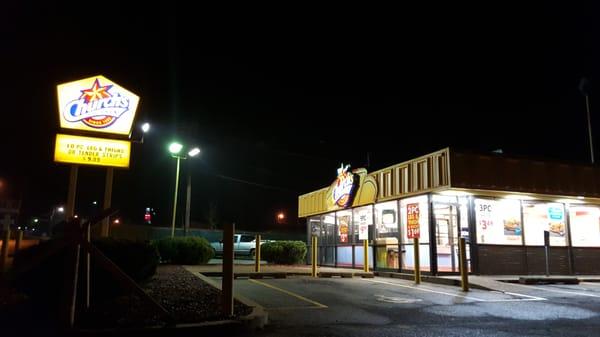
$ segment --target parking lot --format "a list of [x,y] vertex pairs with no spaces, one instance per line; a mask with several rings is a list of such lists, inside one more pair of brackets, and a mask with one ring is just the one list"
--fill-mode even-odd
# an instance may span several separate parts
[[376,277],[372,278],[323,278],[296,277],[284,279],[236,279],[235,284],[235,293],[254,301],[268,310],[270,325],[259,335],[270,336],[286,335],[297,336],[418,336],[464,336],[468,335],[491,336],[597,336],[600,329],[600,283],[582,283],[578,285],[527,285],[503,283],[503,291],[472,290],[466,293],[458,287],[426,283],[418,285],[406,280]]

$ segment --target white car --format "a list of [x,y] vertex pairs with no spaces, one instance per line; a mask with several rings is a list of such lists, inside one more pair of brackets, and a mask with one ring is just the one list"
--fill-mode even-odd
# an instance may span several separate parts
[[[246,255],[251,257],[255,257],[256,240],[254,235],[240,234],[234,234],[234,255]],[[212,242],[210,243],[215,252],[215,255],[222,255],[223,251],[223,244],[221,239],[219,242]],[[272,240],[261,240],[261,245]]]

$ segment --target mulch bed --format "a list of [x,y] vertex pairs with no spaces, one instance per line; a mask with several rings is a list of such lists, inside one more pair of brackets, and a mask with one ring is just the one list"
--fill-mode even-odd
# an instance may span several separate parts
[[[151,297],[173,315],[177,324],[206,322],[227,319],[220,312],[220,298],[221,292],[189,272],[181,266],[164,265],[159,267],[156,275],[142,287]],[[165,325],[165,321],[155,310],[136,295],[122,296],[106,301],[93,300],[90,310],[79,318],[78,327],[88,329],[134,328]],[[234,315],[237,317],[249,314],[253,309],[235,300],[234,307]]]

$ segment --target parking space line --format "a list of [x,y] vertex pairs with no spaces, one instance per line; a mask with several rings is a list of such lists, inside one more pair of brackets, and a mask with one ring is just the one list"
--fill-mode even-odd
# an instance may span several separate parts
[[373,280],[369,279],[361,279],[364,281],[376,283],[386,284],[394,286],[418,290],[426,292],[441,294],[454,297],[458,297],[468,299],[475,300],[473,301],[485,302],[486,300],[469,296],[464,296],[466,295],[448,293],[429,289],[427,288],[421,287],[417,287],[405,285],[390,282]]
[[586,296],[591,297],[600,298],[600,295],[596,295],[584,293],[569,291],[559,290],[548,288],[526,285],[511,283],[512,286],[517,286],[526,288],[531,289],[536,289],[544,291],[559,293],[575,295],[582,296]]
[[361,280],[372,282],[386,284],[401,287],[424,291],[434,293],[441,294],[454,297],[459,297],[473,300],[479,302],[493,303],[494,302],[511,302],[534,301],[542,301],[547,300],[545,298],[510,292],[499,292],[506,294],[521,297],[525,297],[520,299],[507,299],[491,300],[483,299],[475,297],[458,294],[454,294],[430,289],[422,287],[417,287],[388,282],[365,279]]
[[[317,307],[322,308],[328,308],[327,306],[318,302],[314,301],[302,296],[287,290],[268,284],[264,282],[258,281],[254,279],[248,279],[248,281],[257,284],[262,285],[262,286],[276,290],[291,296],[306,302],[313,304]],[[271,310],[273,309],[275,308],[271,308]]]

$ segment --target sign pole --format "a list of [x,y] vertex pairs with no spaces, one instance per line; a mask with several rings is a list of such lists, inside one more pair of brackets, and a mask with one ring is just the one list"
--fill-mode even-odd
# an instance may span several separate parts
[[[103,209],[105,210],[110,208],[111,206],[112,195],[113,175],[114,170],[112,167],[108,167],[106,172],[105,189],[104,194],[104,198]],[[109,216],[102,220],[101,229],[101,237],[108,237],[110,230],[110,222]]]
[[69,187],[68,192],[67,203],[65,212],[67,222],[72,219],[74,215],[75,200],[76,194],[77,185],[78,169],[78,165],[71,165],[70,172]]
[[414,276],[415,284],[420,284],[421,282],[420,264],[419,247],[419,238],[415,237],[413,242],[414,248],[414,261],[415,259],[414,266]]
[[177,198],[179,180],[180,162],[180,158],[181,157],[177,156],[176,178],[175,182],[174,201],[173,207],[172,226],[171,237],[173,238],[175,235],[175,226],[176,218]]
[[221,293],[222,313],[227,317],[233,316],[233,281],[234,275],[233,270],[234,248],[234,243],[235,223],[230,224],[226,224],[223,233],[223,254],[222,277],[222,289]]

